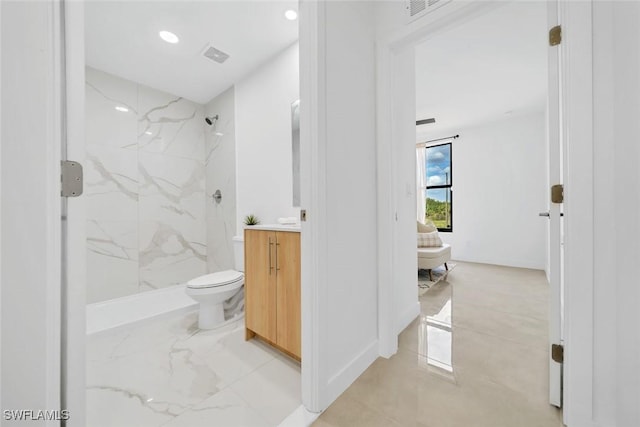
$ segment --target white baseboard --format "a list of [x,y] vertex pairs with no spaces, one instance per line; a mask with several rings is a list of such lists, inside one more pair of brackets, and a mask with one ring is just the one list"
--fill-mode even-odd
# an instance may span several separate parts
[[314,413],[309,411],[302,405],[301,405],[279,424],[278,427],[310,427],[313,423],[320,415],[320,413]]
[[400,334],[415,318],[419,316],[421,309],[419,301],[416,302],[405,309],[399,316],[397,320],[397,333]]
[[545,266],[543,262],[543,264],[533,263],[529,260],[497,259],[469,256],[454,256],[450,262],[455,262],[457,261],[500,266],[509,267],[529,269],[538,270],[545,270]]
[[379,356],[378,347],[378,340],[371,343],[359,354],[328,381],[327,390],[327,407],[341,395]]

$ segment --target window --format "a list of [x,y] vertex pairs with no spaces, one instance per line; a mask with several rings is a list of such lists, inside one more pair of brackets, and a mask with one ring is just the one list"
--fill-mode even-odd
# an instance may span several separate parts
[[426,219],[433,221],[439,231],[452,232],[452,166],[451,143],[442,144],[426,147],[426,174],[425,201]]

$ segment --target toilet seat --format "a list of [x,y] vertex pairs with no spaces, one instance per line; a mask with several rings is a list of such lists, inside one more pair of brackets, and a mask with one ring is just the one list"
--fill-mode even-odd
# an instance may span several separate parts
[[217,272],[198,277],[187,282],[187,288],[194,289],[199,289],[212,288],[236,284],[244,279],[244,273],[233,270],[227,270],[223,271]]

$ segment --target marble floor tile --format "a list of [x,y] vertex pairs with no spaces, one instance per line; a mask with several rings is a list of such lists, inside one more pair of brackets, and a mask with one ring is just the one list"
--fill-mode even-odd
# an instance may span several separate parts
[[300,364],[284,356],[278,356],[258,369],[234,383],[230,386],[233,390],[253,407],[260,411],[272,425],[277,425],[301,405],[301,398]]
[[251,373],[274,359],[278,353],[272,348],[256,339],[251,340],[247,342],[244,338],[244,328],[241,328],[226,336],[217,342],[214,347],[199,354],[206,362],[209,366],[216,370],[225,383],[231,384]]
[[266,421],[256,410],[251,407],[234,392],[230,389],[226,389],[208,399],[196,405],[173,419],[167,423],[162,425],[162,427],[269,427],[274,425]]
[[420,297],[421,315],[399,335],[399,351],[389,359],[378,358],[319,418],[313,426],[392,425],[419,427],[562,427],[561,411],[548,404],[548,365],[547,334],[548,286],[544,273],[538,271],[460,262],[447,279],[436,284]]
[[185,409],[190,406],[210,397],[221,390],[226,385],[214,370],[203,360],[188,349],[172,349],[168,351],[155,349],[151,349],[96,366],[91,364],[87,374],[87,388],[92,389],[123,389],[135,394],[143,395],[154,401],[170,402],[178,407]]
[[185,409],[166,402],[154,402],[146,395],[119,388],[103,387],[89,387],[86,393],[86,414],[87,426],[96,427],[153,427],[160,426],[174,418]]
[[[276,350],[257,340],[244,341],[244,318],[234,321],[214,330],[205,331],[197,329],[197,312],[171,315],[92,335],[87,338],[87,417],[89,426],[131,427],[148,426],[243,426],[252,427],[275,426],[300,405],[300,366],[284,359]],[[267,400],[256,395],[250,387],[257,387],[269,396]]]

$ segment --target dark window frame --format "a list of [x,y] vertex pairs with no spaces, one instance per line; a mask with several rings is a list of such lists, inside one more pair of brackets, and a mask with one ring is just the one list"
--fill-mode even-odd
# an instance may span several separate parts
[[[427,190],[438,189],[448,189],[449,193],[450,213],[449,223],[449,227],[445,228],[438,227],[438,232],[453,232],[453,218],[454,214],[453,203],[453,157],[452,142],[447,142],[445,143],[430,145],[426,145],[425,150],[432,148],[448,145],[449,147],[449,164],[450,174],[449,183],[444,185],[436,185],[428,186],[424,187],[425,193],[425,205],[427,198]],[[425,166],[425,171],[428,171],[428,156],[425,151],[425,157],[426,161]]]

